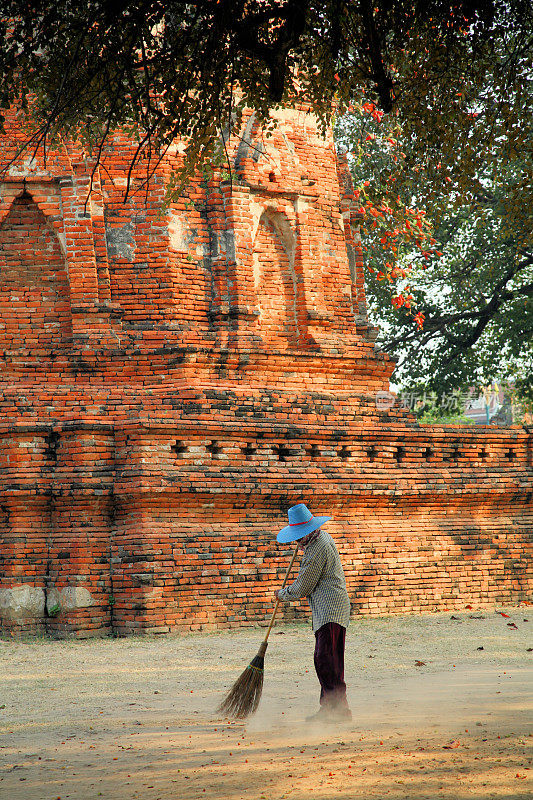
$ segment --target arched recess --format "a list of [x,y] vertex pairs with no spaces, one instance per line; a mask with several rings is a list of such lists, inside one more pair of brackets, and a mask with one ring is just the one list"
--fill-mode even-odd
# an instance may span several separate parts
[[22,351],[32,358],[54,357],[72,335],[71,306],[67,267],[59,238],[30,194],[26,191],[15,198],[8,212],[0,224],[0,350],[5,352]]
[[254,285],[259,311],[259,330],[264,343],[278,347],[296,347],[298,342],[297,287],[295,268],[296,236],[286,215],[268,207],[260,216],[254,241],[253,261]]

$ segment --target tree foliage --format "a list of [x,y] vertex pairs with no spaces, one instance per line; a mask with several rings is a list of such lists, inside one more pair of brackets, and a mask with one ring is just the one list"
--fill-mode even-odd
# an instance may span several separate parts
[[[492,72],[486,78],[489,86],[481,86],[475,112],[465,113],[462,129],[450,132],[455,139],[462,135],[466,145],[453,161],[452,140],[444,136],[441,160],[429,166],[415,139],[406,134],[398,117],[383,118],[369,102],[356,107],[337,123],[337,138],[350,148],[354,182],[362,201],[364,246],[368,265],[367,288],[371,309],[385,329],[384,347],[401,357],[394,379],[405,389],[442,395],[498,380],[513,382],[517,396],[531,406],[533,366],[533,154],[530,120],[533,95],[531,73],[519,90],[523,105],[511,122],[505,106],[492,120],[484,138],[483,98],[494,96],[492,84],[499,69],[496,57]],[[521,57],[523,77],[531,69],[524,52]],[[464,169],[465,162],[475,163],[475,170]],[[392,208],[392,217],[383,213]]]
[[[242,109],[249,106],[267,126],[272,108],[297,102],[307,103],[325,126],[330,120],[335,104],[342,108],[359,99],[362,91],[386,113],[401,109],[403,129],[417,131],[419,149],[424,147],[430,164],[450,115],[461,114],[472,98],[463,88],[480,86],[491,63],[493,42],[500,39],[509,24],[517,30],[522,45],[531,33],[530,0],[353,0],[199,0],[190,3],[179,0],[88,0],[81,4],[72,0],[3,1],[0,19],[0,108],[15,106],[29,113],[28,98],[32,98],[33,131],[27,142],[36,148],[60,136],[83,139],[98,158],[112,130],[124,127],[139,139],[136,159],[144,159],[149,173],[176,136],[188,142],[182,177],[216,156],[220,132],[228,128],[238,133]],[[510,53],[493,103],[507,102],[509,118],[520,99],[520,77],[513,69],[516,53]]]

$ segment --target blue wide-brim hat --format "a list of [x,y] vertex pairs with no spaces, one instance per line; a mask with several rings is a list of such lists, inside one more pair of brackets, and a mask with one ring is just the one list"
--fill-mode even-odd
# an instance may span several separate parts
[[288,509],[289,525],[285,526],[277,535],[277,541],[281,543],[286,543],[300,539],[321,527],[326,522],[332,518],[328,516],[318,516],[316,518],[302,502]]

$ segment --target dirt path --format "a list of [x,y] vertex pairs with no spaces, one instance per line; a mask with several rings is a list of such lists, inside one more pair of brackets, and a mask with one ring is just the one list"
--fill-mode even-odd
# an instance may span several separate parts
[[339,728],[311,728],[304,717],[318,708],[318,686],[312,665],[313,637],[309,627],[281,626],[274,630],[266,659],[265,687],[259,712],[247,723],[229,723],[217,717],[214,708],[257,649],[263,632],[257,629],[214,634],[132,639],[59,642],[36,640],[20,643],[0,640],[0,797],[10,800],[92,800],[101,797],[111,800],[196,800],[207,796],[213,800],[344,800],[377,798],[530,800],[532,789],[528,759],[533,741],[531,702],[533,607],[503,609],[510,618],[486,610],[432,615],[353,621],[348,631],[346,675],[354,721]]

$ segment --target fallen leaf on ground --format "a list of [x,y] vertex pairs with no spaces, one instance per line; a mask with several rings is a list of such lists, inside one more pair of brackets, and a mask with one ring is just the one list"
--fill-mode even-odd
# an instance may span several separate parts
[[422,661],[418,660],[415,660],[415,666],[422,666],[426,665],[426,663]]
[[501,615],[501,616],[506,618],[510,618],[510,615],[507,614],[501,611],[500,611],[495,612]]
[[507,626],[511,628],[518,629],[516,624],[512,622],[511,623],[507,623]]
[[461,743],[457,740],[453,740],[448,743],[449,744],[443,745],[444,749],[454,749],[459,747]]

